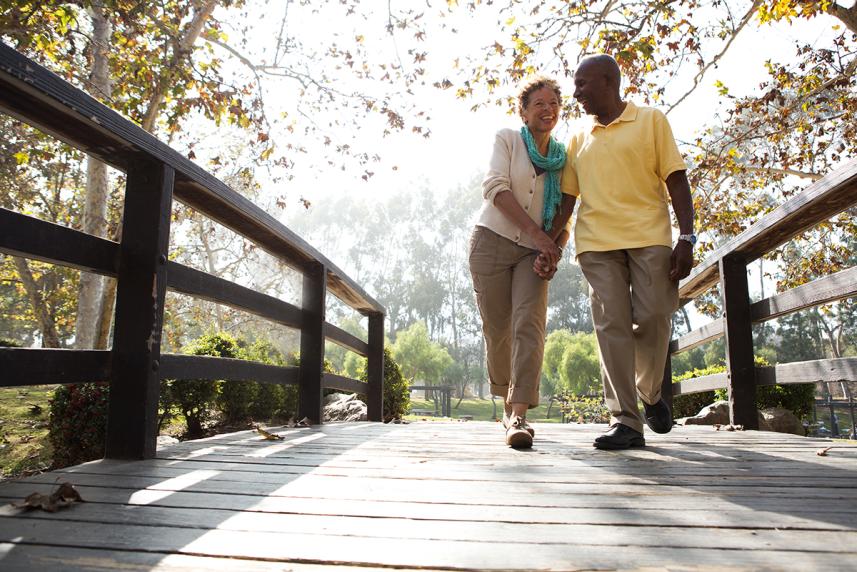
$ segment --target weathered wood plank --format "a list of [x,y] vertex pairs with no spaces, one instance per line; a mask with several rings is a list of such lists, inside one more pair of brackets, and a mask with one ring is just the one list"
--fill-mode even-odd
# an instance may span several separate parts
[[367,379],[369,386],[367,397],[367,416],[369,421],[384,421],[384,391],[383,391],[385,376],[384,339],[384,327],[385,315],[379,311],[369,315],[368,322],[368,338],[369,352],[367,356]]
[[349,378],[341,375],[329,373],[323,373],[322,386],[325,389],[335,389],[355,393],[366,394],[368,388],[368,384],[355,379]]
[[833,359],[818,360],[780,364],[770,367],[758,367],[756,373],[757,385],[783,385],[804,383],[850,381],[857,380],[857,358],[837,358]]
[[673,339],[670,344],[670,353],[674,354],[687,351],[713,340],[717,339],[723,335],[724,331],[724,320],[718,319],[688,333],[677,339]]
[[301,309],[279,299],[195,269],[170,261],[167,267],[168,288],[175,291],[244,311],[292,328],[300,328],[302,317]]
[[291,366],[277,366],[239,359],[175,354],[163,354],[161,358],[161,365],[159,371],[161,379],[207,379],[241,381],[254,381],[264,383],[271,383],[288,385],[298,383],[298,368]]
[[[510,569],[510,562],[522,563],[522,554],[531,569],[581,569],[623,567],[631,563],[636,567],[662,566],[665,561],[684,567],[701,567],[700,563],[721,562],[727,552],[730,565],[748,567],[782,567],[783,555],[774,547],[726,551],[716,548],[683,548],[674,546],[675,542],[645,547],[629,545],[636,534],[618,536],[607,531],[599,544],[573,544],[571,537],[559,542],[539,542],[522,531],[517,542],[474,542],[465,537],[454,540],[430,539],[401,539],[343,536],[320,534],[265,532],[117,525],[106,527],[91,523],[54,521],[33,522],[39,527],[16,528],[10,519],[0,519],[0,539],[13,544],[21,543],[121,550],[138,550],[141,544],[154,552],[281,561],[347,563],[366,565],[410,566],[416,557],[423,566],[450,569]],[[789,551],[789,565],[797,569],[828,570],[848,568],[857,565],[857,554],[828,551],[807,552]],[[699,534],[700,542],[715,535],[710,534]],[[750,543],[755,535],[747,531],[746,542]],[[622,549],[617,551],[616,538],[621,538]]]
[[118,244],[114,242],[87,234],[79,231],[22,214],[0,207],[0,252],[7,254],[70,267],[85,271],[111,276],[116,276],[118,260]]
[[857,267],[852,267],[795,288],[752,304],[750,308],[752,320],[758,322],[774,319],[793,312],[857,295]]
[[67,384],[110,380],[110,352],[105,350],[76,350],[54,349],[12,348],[0,348],[0,370],[3,374],[0,378],[0,387],[41,385],[48,384]]
[[752,326],[749,310],[749,295],[747,273],[747,260],[741,254],[730,254],[720,260],[720,287],[724,317],[724,336],[726,345],[727,397],[729,404],[730,422],[735,425],[741,425],[748,429],[758,429],[758,414],[756,403],[755,371]]
[[342,329],[329,323],[325,322],[324,327],[324,335],[326,339],[335,343],[348,350],[365,357],[369,351],[369,345],[365,342]]
[[302,299],[302,308],[303,314],[300,343],[299,401],[298,408],[298,416],[307,419],[313,424],[321,423],[323,416],[322,410],[323,406],[324,349],[325,341],[324,327],[326,320],[327,273],[323,265],[315,264],[306,268],[303,276]]
[[720,374],[715,374],[693,378],[673,384],[673,395],[683,395],[727,388],[728,376],[725,372]]

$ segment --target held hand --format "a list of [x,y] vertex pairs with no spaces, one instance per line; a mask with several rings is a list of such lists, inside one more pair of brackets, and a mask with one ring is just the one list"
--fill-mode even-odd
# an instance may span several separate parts
[[546,262],[546,258],[541,254],[539,254],[533,264],[533,270],[538,276],[544,280],[551,280],[556,273],[557,267],[555,266],[551,266]]
[[688,276],[693,265],[693,246],[688,242],[684,240],[679,240],[673,250],[671,256],[671,264],[669,276],[672,281],[678,281]]
[[540,232],[535,238],[536,246],[540,253],[540,257],[544,257],[543,263],[551,267],[555,268],[559,261],[560,257],[560,252],[559,248],[553,240],[544,232]]

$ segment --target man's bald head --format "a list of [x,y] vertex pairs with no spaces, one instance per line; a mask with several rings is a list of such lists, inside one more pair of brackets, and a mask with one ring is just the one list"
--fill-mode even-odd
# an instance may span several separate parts
[[621,72],[617,61],[611,56],[607,54],[597,54],[588,56],[582,59],[578,67],[579,70],[587,68],[596,73],[604,75],[611,87],[615,87],[617,94],[621,83]]

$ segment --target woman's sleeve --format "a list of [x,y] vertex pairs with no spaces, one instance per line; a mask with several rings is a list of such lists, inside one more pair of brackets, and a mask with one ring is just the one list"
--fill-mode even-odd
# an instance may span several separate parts
[[511,149],[509,143],[501,131],[496,134],[493,151],[491,157],[488,170],[482,184],[483,190],[483,197],[493,203],[496,195],[503,191],[511,191],[510,171],[511,159]]

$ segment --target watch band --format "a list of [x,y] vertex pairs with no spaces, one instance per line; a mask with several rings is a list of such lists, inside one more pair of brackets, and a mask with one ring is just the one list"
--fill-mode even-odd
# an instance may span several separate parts
[[681,234],[678,236],[678,240],[683,240],[690,243],[691,245],[695,245],[697,241],[697,235],[693,233],[689,233],[691,234]]

